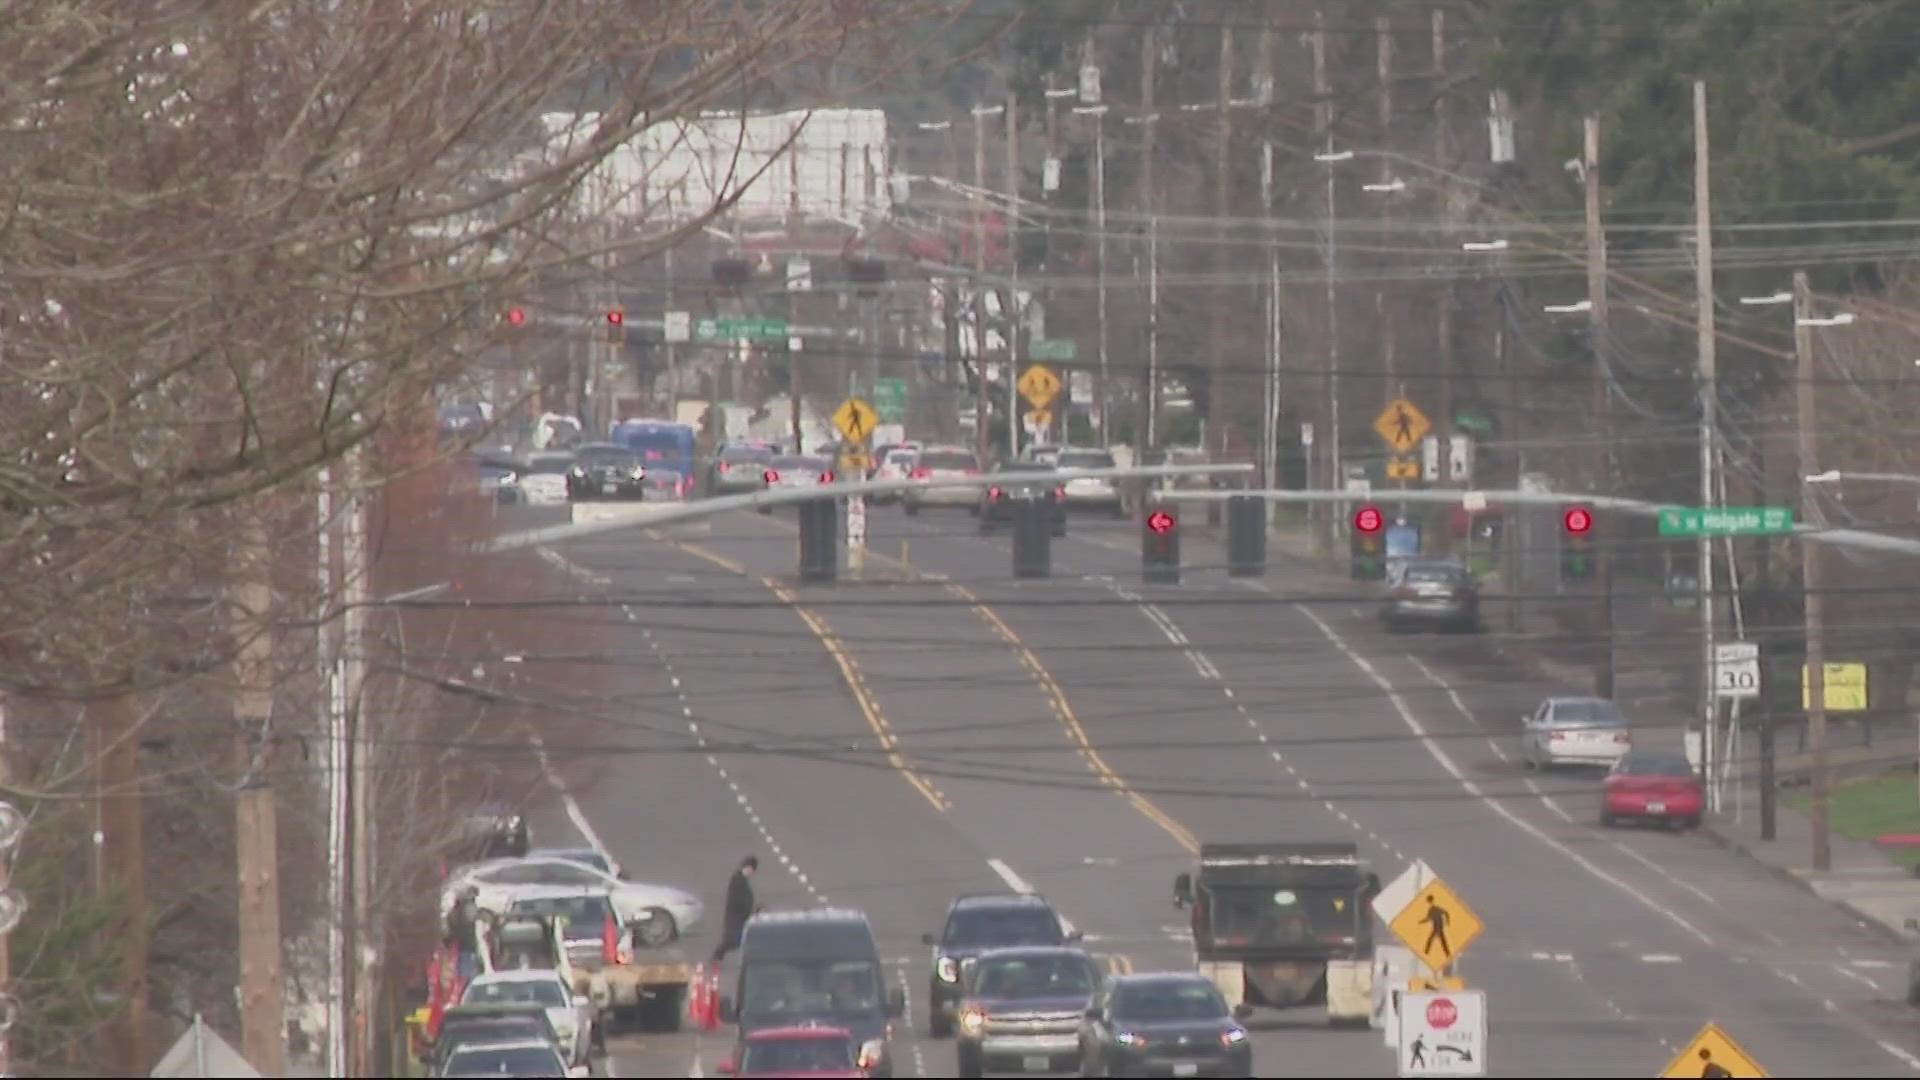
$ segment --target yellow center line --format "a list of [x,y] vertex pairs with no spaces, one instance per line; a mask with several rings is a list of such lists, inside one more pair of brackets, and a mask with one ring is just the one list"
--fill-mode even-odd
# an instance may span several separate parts
[[[921,776],[906,759],[890,724],[879,706],[850,650],[821,616],[801,605],[798,595],[770,577],[757,577],[756,580],[796,613],[834,661],[842,678],[887,757],[888,763],[916,789],[939,813],[951,810],[951,802],[931,781]],[[741,563],[695,544],[677,541],[666,541],[686,553],[744,577],[753,577]],[[665,540],[656,530],[647,530],[646,535],[655,540]]]

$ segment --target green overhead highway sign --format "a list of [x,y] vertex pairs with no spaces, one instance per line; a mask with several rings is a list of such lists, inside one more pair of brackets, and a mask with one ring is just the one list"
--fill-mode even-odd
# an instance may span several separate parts
[[1678,537],[1790,534],[1794,526],[1792,509],[1785,507],[1736,507],[1714,508],[1686,507],[1662,507],[1658,515],[1658,531],[1661,536]]
[[1052,339],[1040,338],[1030,342],[1027,351],[1027,358],[1036,361],[1074,361],[1077,356],[1077,342],[1071,339]]
[[906,391],[905,380],[898,378],[881,378],[876,381],[872,391],[872,403],[882,423],[898,423],[904,421],[906,410]]
[[775,318],[722,318],[697,320],[694,336],[697,341],[729,341],[743,339],[758,341],[783,341],[789,337],[789,327],[786,320]]

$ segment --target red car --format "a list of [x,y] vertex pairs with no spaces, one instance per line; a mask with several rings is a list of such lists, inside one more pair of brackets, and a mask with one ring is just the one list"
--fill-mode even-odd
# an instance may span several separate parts
[[1599,821],[1603,827],[1625,820],[1655,821],[1680,828],[1694,828],[1700,824],[1704,808],[1704,788],[1698,776],[1684,755],[1666,751],[1632,750],[1618,759],[1605,777]]
[[819,1026],[760,1029],[740,1040],[733,1057],[718,1064],[715,1071],[720,1075],[747,1078],[863,1078],[869,1074],[857,1062],[858,1050],[851,1032],[844,1028]]

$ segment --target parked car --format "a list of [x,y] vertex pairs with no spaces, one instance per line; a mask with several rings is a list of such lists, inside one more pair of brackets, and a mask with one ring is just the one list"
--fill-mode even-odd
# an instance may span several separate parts
[[1551,697],[1542,701],[1533,713],[1523,718],[1522,759],[1528,767],[1545,768],[1568,764],[1611,766],[1632,750],[1632,737],[1629,722],[1612,700],[1589,697]]
[[1388,581],[1388,591],[1381,608],[1381,621],[1391,633],[1417,626],[1423,626],[1472,632],[1480,628],[1478,587],[1470,570],[1456,562],[1428,559],[1409,559],[1395,566]]
[[1631,750],[1615,761],[1604,779],[1599,821],[1602,826],[1610,826],[1622,821],[1649,821],[1679,828],[1695,828],[1701,823],[1705,803],[1703,783],[1685,754],[1667,751]]

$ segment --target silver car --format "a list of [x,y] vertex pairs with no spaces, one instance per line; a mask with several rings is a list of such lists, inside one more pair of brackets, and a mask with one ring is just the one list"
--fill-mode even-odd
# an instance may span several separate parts
[[940,482],[977,477],[983,472],[979,459],[972,450],[955,447],[929,447],[919,453],[909,474],[910,479],[924,485],[909,488],[902,495],[903,511],[909,515],[917,514],[925,506],[965,507],[976,514],[979,508],[979,488],[973,485],[939,486]]
[[1522,758],[1527,767],[1542,768],[1572,764],[1610,767],[1633,748],[1629,721],[1611,700],[1591,697],[1552,697],[1543,700],[1533,713],[1523,718]]
[[[1124,501],[1118,486],[1113,479],[1083,477],[1066,480],[1064,485],[1066,504],[1069,510],[1091,510],[1108,512],[1117,517],[1127,517]],[[1112,454],[1106,450],[1063,448],[1056,457],[1055,466],[1062,471],[1081,469],[1111,469],[1117,466]]]
[[[792,455],[775,456],[764,469],[763,476],[766,489],[782,491],[806,488],[832,483],[835,478],[831,462],[823,457]],[[768,504],[757,508],[761,514],[771,514],[774,508]]]

